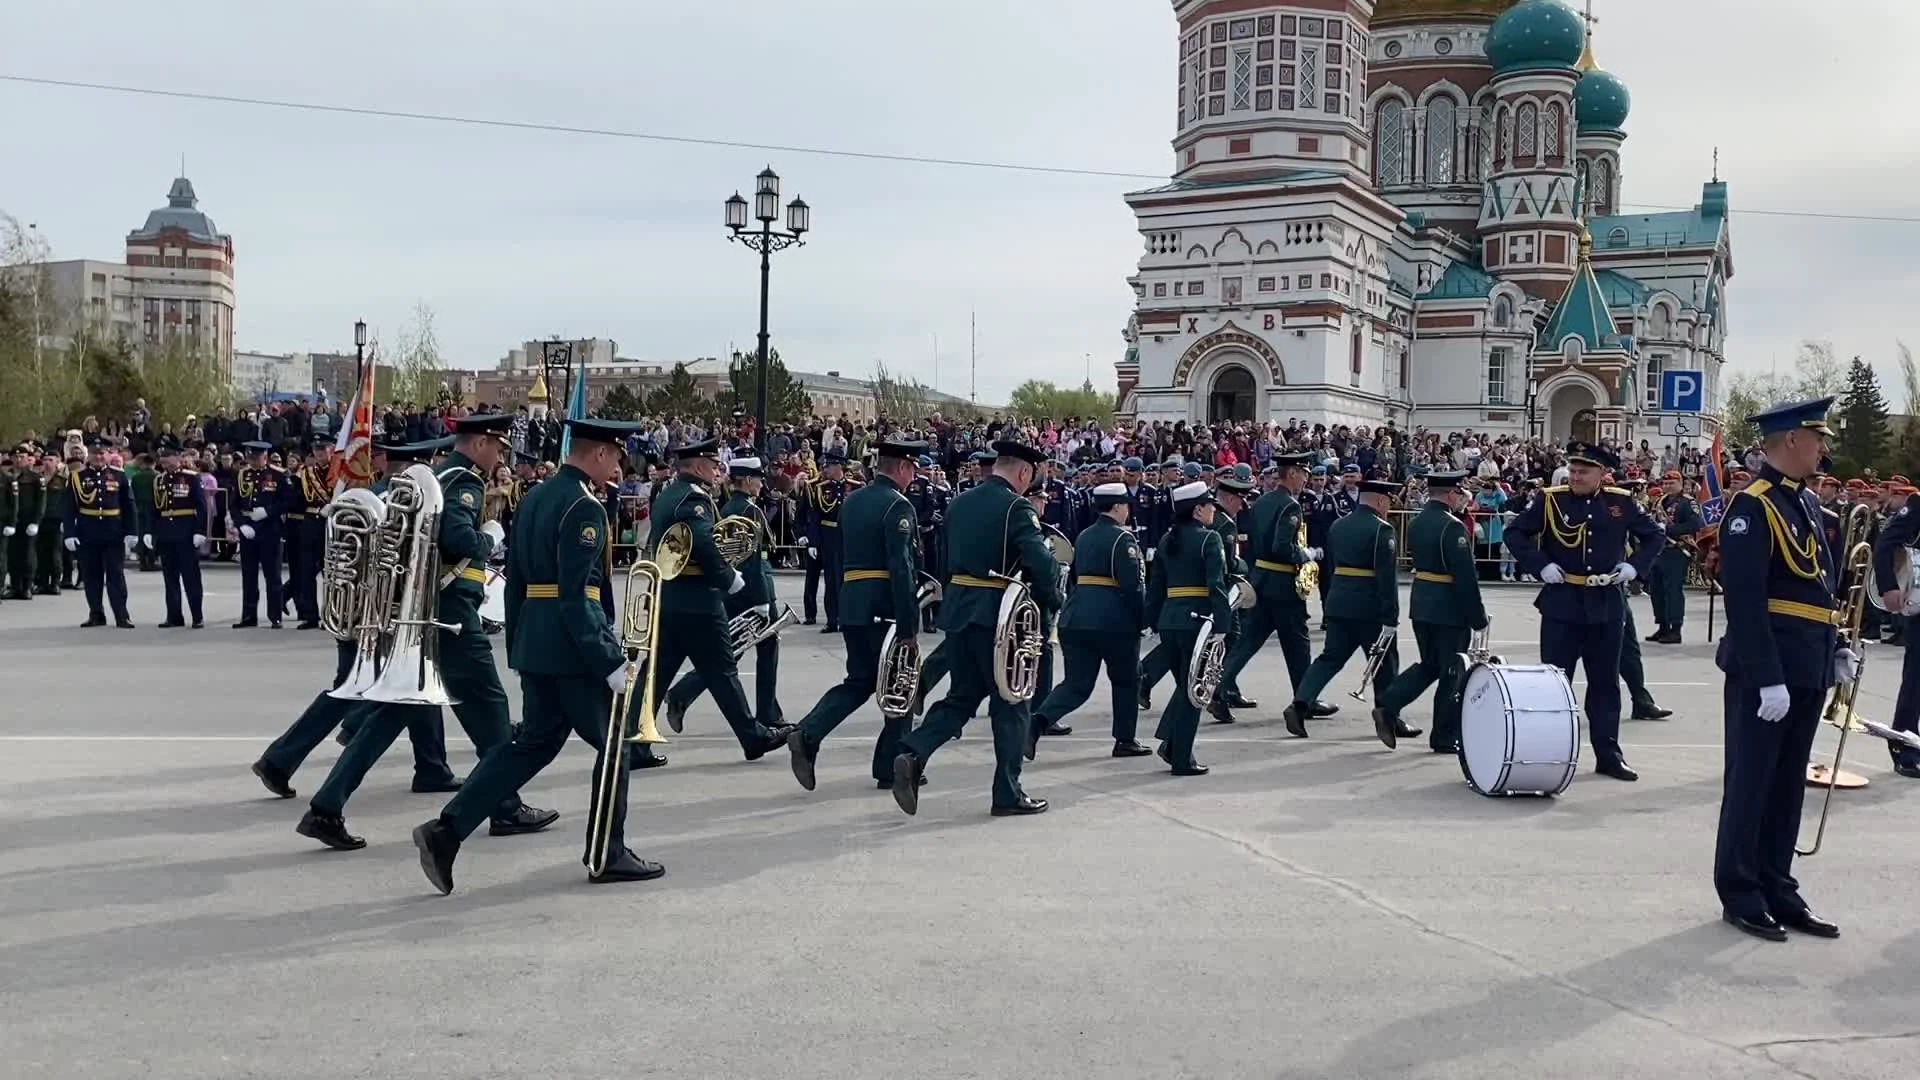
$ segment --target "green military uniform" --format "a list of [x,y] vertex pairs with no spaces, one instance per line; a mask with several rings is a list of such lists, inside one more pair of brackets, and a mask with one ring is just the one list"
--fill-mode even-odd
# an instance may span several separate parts
[[63,545],[64,515],[70,492],[73,470],[78,466],[63,464],[45,479],[45,504],[42,511],[40,532],[36,544],[36,574],[42,585],[38,591],[46,595],[56,595],[64,588],[71,588],[76,564],[73,553],[66,551]]
[[[1297,737],[1306,737],[1304,722],[1308,706],[1322,692],[1356,651],[1371,650],[1383,629],[1398,625],[1399,607],[1394,529],[1386,519],[1363,504],[1331,525],[1327,542],[1327,568],[1333,577],[1324,602],[1326,632],[1325,647],[1295,690],[1295,700],[1286,713],[1287,730]],[[1397,640],[1392,640],[1375,676],[1372,690],[1378,699],[1398,674]],[[1399,485],[1384,481],[1365,481],[1361,492],[1391,496],[1399,490]]]
[[[628,657],[600,599],[609,582],[611,531],[606,509],[586,471],[567,463],[529,492],[520,507],[506,565],[506,640],[510,666],[522,676],[522,720],[513,738],[498,751],[485,756],[438,818],[415,828],[413,838],[430,881],[443,893],[452,890],[452,865],[462,840],[559,754],[572,732],[597,750],[590,805],[600,805],[600,778],[607,774],[605,754],[624,754],[622,730],[611,722],[614,680],[623,682]],[[642,880],[665,871],[632,855],[624,845],[628,770],[615,768],[609,815],[609,862],[599,881]],[[577,452],[585,441],[617,448],[637,426],[596,420],[568,420]]]
[[[796,776],[809,791],[814,787],[814,761],[822,741],[876,692],[883,643],[890,627],[909,640],[917,635],[921,616],[916,597],[922,575],[919,563],[919,523],[912,504],[892,477],[878,473],[872,482],[850,493],[841,508],[842,576],[837,606],[847,651],[845,678],[824,694],[788,738]],[[901,752],[900,741],[911,726],[911,714],[885,718],[870,764],[875,781],[883,786],[892,785],[894,760]],[[888,440],[878,445],[882,465],[894,460],[912,460],[928,448],[925,443]]]
[[1075,549],[1068,600],[1058,620],[1060,645],[1065,667],[1065,679],[1034,709],[1033,730],[1036,734],[1061,721],[1089,699],[1103,664],[1112,690],[1114,757],[1140,756],[1150,752],[1137,742],[1139,637],[1146,627],[1142,555],[1132,532],[1104,512],[1114,505],[1127,505],[1124,484],[1094,490],[1095,506],[1102,512],[1079,536]]
[[[125,471],[133,498],[134,536],[141,536],[155,532],[154,517],[154,496],[155,470],[150,466],[136,460],[127,465]],[[138,568],[145,573],[159,569],[157,553],[143,544],[136,547]]]
[[[757,523],[759,539],[752,555],[737,568],[746,582],[744,589],[725,598],[724,604],[729,620],[753,609],[763,609],[770,621],[779,616],[774,595],[770,555],[771,532],[761,506],[741,489],[732,491],[721,515],[745,517]],[[755,648],[756,716],[771,726],[784,722],[777,699],[777,679],[779,667],[779,637],[776,633],[762,640]],[[685,712],[707,687],[701,673],[694,669],[678,679],[667,694],[665,713],[670,728],[677,733],[682,730]],[[729,472],[736,477],[765,477],[759,459],[743,458],[732,461]]]
[[[1467,649],[1472,632],[1484,628],[1488,621],[1474,564],[1473,548],[1465,526],[1441,497],[1436,497],[1408,524],[1406,541],[1414,571],[1409,611],[1419,656],[1375,701],[1376,709],[1398,731],[1408,730],[1399,724],[1399,713],[1437,680],[1430,746],[1437,753],[1455,752],[1460,736],[1462,669],[1455,658]],[[1427,475],[1429,491],[1441,495],[1465,481],[1466,473],[1434,474]]]
[[[1299,687],[1312,660],[1308,629],[1309,616],[1306,601],[1297,590],[1298,569],[1312,561],[1312,552],[1298,543],[1303,534],[1303,511],[1294,493],[1284,486],[1261,495],[1249,511],[1245,557],[1249,564],[1249,579],[1258,603],[1243,613],[1240,633],[1224,665],[1219,694],[1230,699],[1239,697],[1238,677],[1271,635],[1277,635],[1292,687]],[[1308,468],[1310,455],[1295,455],[1278,458],[1281,468]]]
[[[756,760],[785,742],[785,729],[774,730],[750,712],[730,648],[725,597],[746,592],[751,581],[722,557],[714,541],[713,526],[720,516],[715,501],[699,478],[682,472],[659,493],[651,518],[649,558],[667,531],[677,524],[687,525],[692,537],[691,559],[678,576],[661,584],[659,634],[648,662],[657,666],[651,676],[657,708],[682,665],[690,661],[735,734],[748,760]],[[717,442],[710,440],[672,450],[682,462],[718,454]],[[627,720],[636,723],[641,702],[636,694]]]
[[1189,667],[1205,618],[1212,618],[1211,634],[1224,635],[1233,613],[1228,601],[1228,569],[1231,561],[1220,530],[1201,526],[1193,516],[1193,509],[1212,499],[1203,482],[1195,482],[1173,490],[1173,522],[1159,542],[1148,578],[1146,621],[1158,631],[1162,646],[1167,650],[1175,683],[1175,690],[1164,711],[1156,735],[1161,741],[1160,756],[1169,763],[1175,775],[1203,775],[1208,769],[1195,760],[1193,752],[1200,714],[1188,694]]
[[[479,527],[484,499],[484,475],[465,454],[453,452],[440,463],[436,475],[445,500],[438,521],[437,544],[441,561],[436,618],[457,630],[436,630],[439,674],[452,703],[451,708],[483,761],[509,741],[510,708],[494,663],[491,641],[481,625],[479,608],[485,597],[486,564],[494,549],[494,536]],[[381,703],[365,712],[345,751],[311,800],[309,813],[299,831],[338,848],[347,837],[342,820],[344,807],[367,773],[402,731],[420,725],[436,705]],[[558,818],[556,812],[525,807],[516,789],[502,794],[491,809],[493,835],[538,831]],[[504,439],[511,417],[489,413],[456,422],[457,435],[491,435]]]
[[[1008,583],[998,575],[1019,573],[1041,611],[1059,609],[1057,568],[1031,503],[1005,477],[997,474],[956,497],[948,509],[946,525],[951,577],[942,601],[941,626],[946,633],[950,667],[947,696],[929,708],[923,724],[901,740],[902,752],[894,761],[894,799],[910,814],[917,811],[918,785],[926,762],[939,747],[958,736],[982,700],[987,700],[992,725],[996,764],[992,794],[994,814],[1027,814],[1045,811],[1046,802],[1024,795],[1019,780],[1031,720],[1027,702],[1011,703],[997,695],[994,658],[995,626]],[[1003,440],[994,445],[999,455],[1038,466],[1046,457],[1042,450]]]
[[1684,493],[1660,497],[1666,520],[1664,531],[1668,541],[1657,557],[1648,587],[1657,623],[1656,634],[1646,640],[1664,644],[1679,644],[1685,617],[1685,581],[1693,555],[1693,539],[1706,525],[1695,499]]

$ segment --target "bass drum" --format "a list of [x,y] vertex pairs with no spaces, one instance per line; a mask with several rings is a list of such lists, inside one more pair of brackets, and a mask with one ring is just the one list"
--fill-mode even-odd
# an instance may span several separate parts
[[497,629],[504,628],[506,613],[505,597],[506,587],[506,579],[504,573],[497,569],[488,568],[485,590],[485,598],[479,608],[479,613],[483,627],[490,633]]
[[1557,795],[1567,790],[1577,771],[1580,746],[1580,721],[1573,690],[1561,669],[1549,665],[1513,666],[1480,663],[1469,668],[1463,687],[1459,758],[1465,778],[1474,791],[1486,796]]

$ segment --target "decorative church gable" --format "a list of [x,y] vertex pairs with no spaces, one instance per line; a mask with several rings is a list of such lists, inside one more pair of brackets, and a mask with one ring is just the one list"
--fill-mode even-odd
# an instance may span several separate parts
[[1224,348],[1235,348],[1245,351],[1263,362],[1267,370],[1269,385],[1283,385],[1285,381],[1279,356],[1266,341],[1258,336],[1238,328],[1236,324],[1229,320],[1222,328],[1195,341],[1183,354],[1175,366],[1172,379],[1173,386],[1187,386],[1195,368],[1209,354]]

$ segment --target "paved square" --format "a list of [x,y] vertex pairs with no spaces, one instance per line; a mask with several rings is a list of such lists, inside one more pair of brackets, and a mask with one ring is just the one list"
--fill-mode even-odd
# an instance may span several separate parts
[[[1357,662],[1329,692],[1344,710],[1296,742],[1279,729],[1285,668],[1270,646],[1243,685],[1262,706],[1236,727],[1203,726],[1198,752],[1211,776],[1174,780],[1156,759],[1111,760],[1104,689],[1027,771],[1027,787],[1054,807],[1032,820],[987,817],[990,746],[984,723],[934,758],[919,818],[906,819],[866,775],[878,713],[861,712],[822,751],[818,791],[800,791],[781,754],[747,765],[709,701],[696,706],[665,770],[636,775],[628,830],[636,850],[669,866],[660,882],[593,889],[577,863],[591,755],[575,743],[525,794],[565,815],[546,835],[469,842],[453,897],[438,898],[419,874],[407,830],[436,813],[442,797],[410,795],[404,744],[377,768],[348,810],[368,849],[334,854],[291,832],[305,802],[268,798],[246,767],[330,677],[334,652],[320,632],[231,631],[239,579],[222,566],[209,570],[208,630],[161,631],[158,575],[130,574],[137,631],[81,630],[78,596],[0,605],[0,1076],[60,1078],[838,1077],[1240,1078],[1913,1077],[1920,1043],[1920,787],[1890,773],[1883,742],[1856,737],[1848,758],[1873,786],[1839,796],[1824,853],[1799,865],[1808,897],[1846,932],[1838,942],[1757,943],[1720,924],[1709,877],[1721,771],[1719,685],[1697,602],[1682,647],[1648,647],[1648,677],[1673,721],[1622,725],[1638,785],[1582,775],[1561,800],[1485,800],[1465,789],[1453,759],[1380,747],[1356,701]],[[842,670],[839,641],[798,626],[785,635],[782,702],[796,719]],[[1514,663],[1535,662],[1531,589],[1492,592],[1497,647]],[[1900,652],[1873,654],[1862,711],[1889,719]],[[304,795],[317,786],[338,750],[329,740],[294,780]],[[451,759],[463,771],[472,753],[449,715]],[[1426,727],[1430,698],[1407,713]]]

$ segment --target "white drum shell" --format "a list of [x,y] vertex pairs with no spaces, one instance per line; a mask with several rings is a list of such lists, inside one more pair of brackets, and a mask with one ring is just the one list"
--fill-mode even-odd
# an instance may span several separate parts
[[490,568],[487,572],[487,579],[485,589],[485,598],[477,612],[484,621],[504,625],[506,617],[505,603],[506,581],[504,574],[498,570]]
[[1548,665],[1476,665],[1468,670],[1463,685],[1459,762],[1470,786],[1482,795],[1556,795],[1567,790],[1577,771],[1581,737],[1578,707],[1572,688],[1561,669]]

